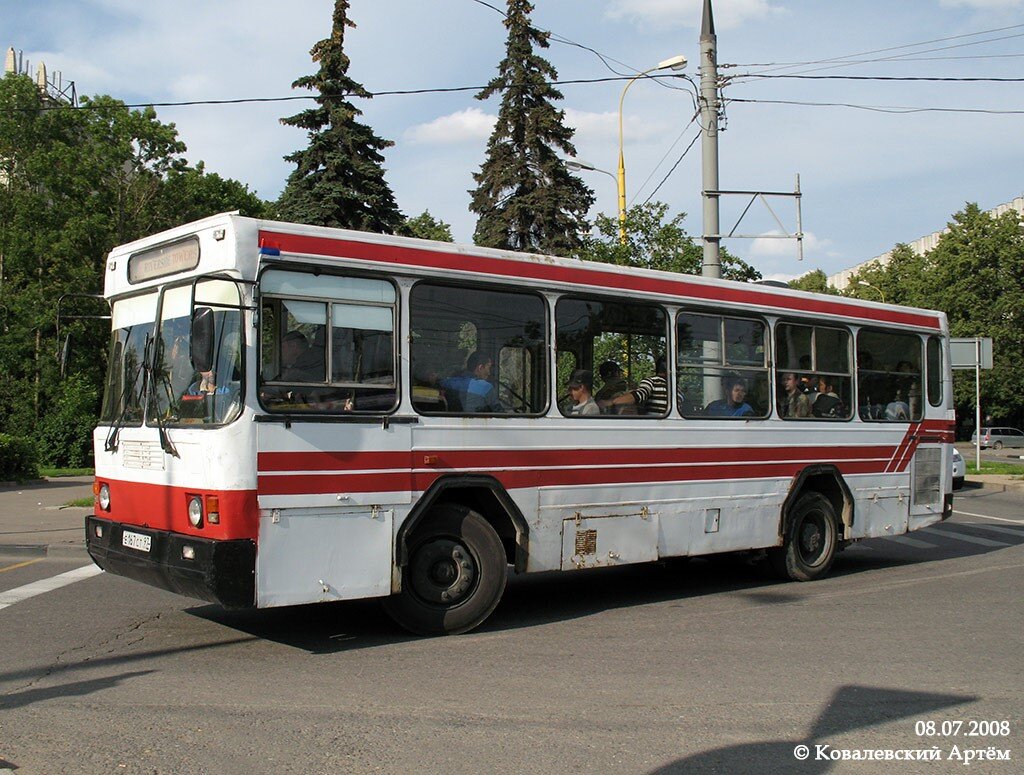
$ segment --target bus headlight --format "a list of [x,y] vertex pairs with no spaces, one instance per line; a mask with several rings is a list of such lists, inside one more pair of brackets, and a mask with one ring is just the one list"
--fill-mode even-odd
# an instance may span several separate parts
[[198,496],[193,496],[189,499],[188,506],[188,518],[191,525],[198,528],[202,524],[203,511],[201,498]]
[[100,485],[98,495],[98,502],[101,509],[108,512],[110,511],[111,498],[109,485],[105,483]]

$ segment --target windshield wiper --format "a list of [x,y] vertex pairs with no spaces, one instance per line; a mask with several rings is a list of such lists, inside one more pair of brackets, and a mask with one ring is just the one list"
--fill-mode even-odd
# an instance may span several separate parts
[[126,399],[130,393],[134,396],[134,391],[139,378],[146,370],[146,357],[150,342],[150,335],[147,333],[144,345],[144,353],[143,364],[136,372],[131,382],[125,384],[117,402],[122,405],[121,411],[109,431],[105,440],[104,451],[109,452],[115,452],[118,448],[118,435],[127,420],[130,408]]
[[[151,389],[148,395],[147,407],[153,414],[158,430],[162,450],[168,454],[180,458],[179,454],[170,439],[166,429],[158,407],[155,407],[157,385],[154,384],[153,376],[158,370],[151,366],[150,381]],[[167,389],[169,399],[168,406],[173,392],[173,387],[167,372],[159,369],[159,386]]]

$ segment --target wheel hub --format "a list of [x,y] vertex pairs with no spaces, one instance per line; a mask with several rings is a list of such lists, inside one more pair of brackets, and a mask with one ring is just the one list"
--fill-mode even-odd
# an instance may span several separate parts
[[425,601],[435,604],[448,606],[458,603],[466,597],[472,588],[477,576],[476,562],[464,545],[447,538],[436,538],[425,543],[416,550],[410,562],[410,580],[414,592]]

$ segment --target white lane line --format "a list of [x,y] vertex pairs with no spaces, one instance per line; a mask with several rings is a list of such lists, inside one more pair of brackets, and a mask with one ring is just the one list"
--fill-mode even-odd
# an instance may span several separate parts
[[945,526],[939,530],[932,528],[925,528],[929,533],[939,535],[956,540],[961,540],[966,542],[988,547],[1007,547],[1013,545],[1005,542],[992,540],[978,537],[953,530],[949,526]]
[[1020,529],[1010,528],[982,523],[970,523],[970,526],[980,530],[1015,536],[1019,538],[1024,538],[1024,523]]
[[937,545],[908,536],[900,535],[898,536],[887,537],[886,540],[892,541],[916,548],[929,549],[933,549],[937,548]]
[[62,587],[93,576],[102,573],[102,569],[94,564],[90,564],[61,574],[0,593],[0,609],[4,608],[40,594],[58,589]]
[[1024,521],[1017,519],[1010,519],[987,515],[967,512],[954,509],[953,513],[966,516],[978,518],[989,519],[1012,523],[1024,526]]

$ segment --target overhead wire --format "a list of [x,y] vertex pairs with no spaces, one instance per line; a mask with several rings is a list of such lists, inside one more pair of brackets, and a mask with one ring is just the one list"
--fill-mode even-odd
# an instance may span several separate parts
[[[834,64],[844,67],[847,63],[843,60],[849,60],[853,57],[860,57],[867,56],[923,46],[971,37],[975,37],[1024,27],[1024,23],[939,38],[860,52],[805,62],[789,63],[735,64],[718,64],[723,69],[734,67],[768,67],[763,72],[771,72],[775,70],[783,70],[822,64]],[[1000,38],[988,39],[955,46],[945,47],[923,51],[915,51],[894,57],[884,57],[857,63],[871,63],[920,54],[972,45],[977,45],[1019,36],[1014,35]]]
[[731,103],[752,103],[820,107],[843,107],[883,113],[904,114],[929,112],[975,114],[1004,115],[1024,115],[1024,110],[983,109],[977,108],[957,108],[926,106],[875,106],[841,102],[820,102],[789,100],[732,98],[726,100]]

